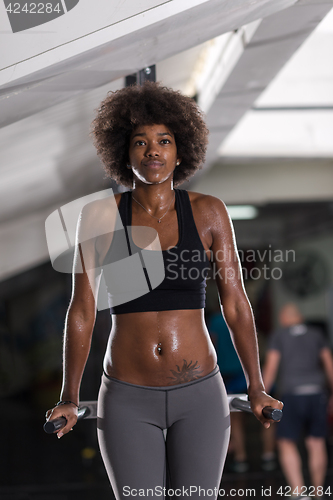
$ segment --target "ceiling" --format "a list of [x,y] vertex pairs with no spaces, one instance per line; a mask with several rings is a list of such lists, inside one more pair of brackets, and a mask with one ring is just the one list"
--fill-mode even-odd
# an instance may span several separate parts
[[300,47],[290,58],[240,121],[220,147],[219,152],[222,156],[239,156],[312,157],[333,158],[333,66],[332,62],[333,40],[333,11],[331,11],[315,29]]
[[[123,87],[125,76],[149,65],[156,64],[157,78],[165,84],[190,95],[197,94],[198,102],[206,113],[211,136],[206,165],[193,184],[196,190],[216,189],[218,197],[225,197],[219,166],[228,171],[227,203],[238,203],[256,200],[255,180],[266,169],[264,161],[246,177],[244,185],[249,181],[253,194],[247,198],[239,185],[239,176],[243,175],[250,156],[276,157],[281,145],[263,135],[279,118],[271,118],[270,124],[259,125],[260,119],[268,120],[271,113],[282,118],[282,111],[271,108],[305,106],[310,102],[314,106],[329,106],[333,104],[331,83],[333,68],[324,71],[324,65],[332,51],[332,30],[328,22],[318,35],[316,28],[333,6],[333,0],[236,0],[232,2],[220,0],[173,0],[166,2],[147,0],[141,2],[101,0],[99,12],[91,12],[91,2],[81,0],[75,8],[52,22],[17,33],[12,33],[7,16],[0,16],[0,45],[11,48],[0,55],[0,131],[1,152],[0,175],[0,245],[1,259],[0,280],[48,260],[44,229],[45,220],[51,212],[69,201],[110,187],[110,182],[102,179],[102,171],[89,137],[89,127],[95,110],[107,91]],[[318,198],[330,198],[332,174],[331,152],[324,140],[318,140],[313,148],[307,147],[308,158],[321,157],[325,180],[316,184]],[[303,65],[297,60],[299,51],[315,36],[320,36],[311,48],[315,76],[321,60],[319,91],[310,92],[311,76],[299,70],[309,59],[303,55]],[[267,177],[263,201],[277,200],[276,191]],[[302,199],[302,189],[291,188],[286,196]],[[307,185],[312,185],[311,168],[309,163]],[[317,111],[327,118],[329,111]],[[271,137],[283,136],[275,130]],[[303,80],[302,92],[296,91]],[[282,131],[288,131],[288,126],[280,126]],[[296,129],[288,117],[287,124]],[[289,169],[300,168],[289,163]],[[282,188],[280,199],[286,199]],[[325,152],[319,147],[325,142]],[[265,144],[273,144],[273,149],[269,149]],[[288,116],[296,111],[287,110]],[[294,156],[304,156],[298,151]]]

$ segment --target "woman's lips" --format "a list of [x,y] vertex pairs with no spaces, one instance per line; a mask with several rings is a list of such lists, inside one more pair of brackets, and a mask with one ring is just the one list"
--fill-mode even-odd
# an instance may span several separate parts
[[153,161],[149,161],[144,163],[144,166],[151,168],[160,168],[163,164],[160,162],[155,160]]

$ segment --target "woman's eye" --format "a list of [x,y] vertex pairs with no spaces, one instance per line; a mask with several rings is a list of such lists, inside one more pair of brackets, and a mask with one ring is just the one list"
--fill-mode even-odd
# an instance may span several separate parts
[[139,145],[140,146],[145,144],[145,142],[141,140],[140,141],[136,141],[135,145]]
[[168,139],[163,139],[161,142],[164,144],[169,144],[170,142],[170,140]]

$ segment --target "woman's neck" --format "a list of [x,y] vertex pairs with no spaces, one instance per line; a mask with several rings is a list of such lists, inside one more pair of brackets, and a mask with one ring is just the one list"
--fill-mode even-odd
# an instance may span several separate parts
[[153,214],[159,211],[168,206],[173,198],[174,197],[173,182],[166,184],[167,183],[159,184],[149,184],[147,185],[139,183],[134,184],[132,192],[134,198]]

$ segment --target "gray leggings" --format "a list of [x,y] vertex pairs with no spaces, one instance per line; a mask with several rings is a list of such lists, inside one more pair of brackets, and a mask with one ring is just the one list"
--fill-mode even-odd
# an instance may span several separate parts
[[193,499],[210,496],[211,500],[217,497],[229,440],[230,430],[229,408],[225,387],[217,365],[211,373],[197,380],[182,384],[163,387],[150,387],[131,384],[103,375],[98,400],[98,416],[97,423],[99,444],[104,463],[117,500],[139,496],[163,500],[169,489],[169,495],[180,498],[189,497]]

